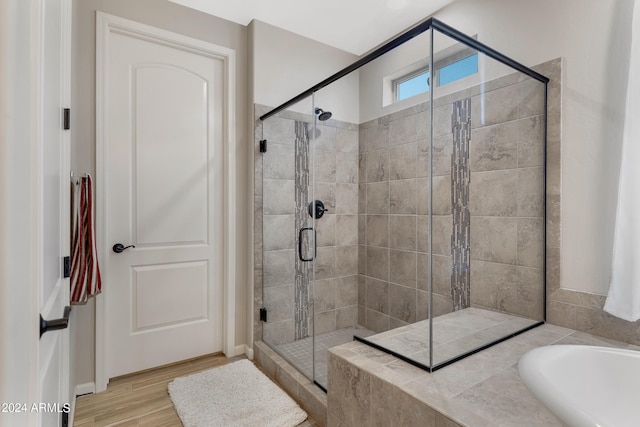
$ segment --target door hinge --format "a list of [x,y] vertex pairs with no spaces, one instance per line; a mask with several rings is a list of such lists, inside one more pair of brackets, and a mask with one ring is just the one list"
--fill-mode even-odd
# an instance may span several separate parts
[[260,308],[260,320],[263,322],[267,322],[267,309],[263,307],[264,308]]
[[70,108],[64,108],[63,111],[63,129],[65,130],[69,130],[70,128]]
[[71,265],[70,256],[65,256],[63,259],[63,277],[66,278],[70,277],[71,269]]
[[260,140],[260,142],[259,149],[261,153],[266,153],[267,151],[267,141],[266,139],[264,140]]
[[69,427],[69,413],[67,412],[62,412],[61,419],[61,427]]

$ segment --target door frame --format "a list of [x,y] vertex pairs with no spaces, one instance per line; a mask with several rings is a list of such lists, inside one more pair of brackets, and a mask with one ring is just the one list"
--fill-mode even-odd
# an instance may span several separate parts
[[108,383],[106,347],[107,334],[106,301],[109,291],[108,275],[109,267],[105,254],[111,249],[106,239],[106,191],[104,185],[108,171],[106,148],[108,141],[108,120],[106,107],[108,90],[106,86],[107,79],[109,38],[111,33],[125,34],[161,43],[167,46],[194,52],[223,61],[225,73],[224,80],[224,108],[223,155],[224,173],[223,248],[223,353],[229,357],[235,356],[236,308],[236,240],[237,232],[236,209],[237,191],[236,174],[237,165],[236,158],[237,145],[235,129],[236,89],[235,77],[236,73],[235,50],[102,12],[97,10],[96,15],[96,182],[95,187],[96,199],[96,240],[104,287],[101,294],[96,299],[96,391],[104,391]]

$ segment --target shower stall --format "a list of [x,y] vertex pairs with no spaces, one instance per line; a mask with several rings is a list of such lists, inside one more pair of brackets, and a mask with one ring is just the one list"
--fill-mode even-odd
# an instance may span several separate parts
[[541,324],[545,321],[545,248],[546,100],[547,78],[435,19],[428,20],[279,107],[256,106],[262,113],[256,127],[261,159],[262,268],[262,340],[314,382],[327,390],[327,348],[356,339],[431,372]]

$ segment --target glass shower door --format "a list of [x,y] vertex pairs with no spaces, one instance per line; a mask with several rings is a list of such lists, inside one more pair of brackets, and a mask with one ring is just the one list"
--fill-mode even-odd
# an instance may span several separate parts
[[314,124],[310,142],[310,157],[312,161],[312,200],[321,206],[315,213],[313,220],[317,235],[316,243],[317,247],[312,278],[313,292],[314,382],[321,387],[327,389],[328,349],[351,341],[356,334],[366,335],[365,331],[358,327],[358,270],[359,250],[358,246],[359,170],[358,142],[359,126],[359,109],[357,105],[358,75],[354,74],[314,92]]
[[316,232],[312,215],[316,212],[313,202],[313,152],[310,148],[313,131],[312,97],[309,97],[262,122],[263,141],[267,151],[262,153],[263,162],[263,305],[266,311],[266,319],[263,324],[263,339],[266,343],[306,376],[313,380],[313,305],[312,284],[316,252]]

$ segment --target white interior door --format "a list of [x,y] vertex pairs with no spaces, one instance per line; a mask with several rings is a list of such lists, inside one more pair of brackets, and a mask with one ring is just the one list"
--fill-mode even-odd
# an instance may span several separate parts
[[[38,173],[37,200],[36,206],[40,206],[37,216],[37,277],[40,313],[43,319],[49,321],[63,318],[69,302],[69,279],[64,276],[63,257],[69,255],[70,237],[69,229],[70,209],[69,146],[69,131],[63,129],[63,109],[69,103],[70,59],[70,40],[71,10],[69,0],[48,0],[39,2],[40,10],[39,96],[38,156],[41,167]],[[70,410],[69,371],[69,329],[58,330],[49,323],[50,330],[40,336],[38,348],[38,398],[29,409],[36,412],[39,426],[61,426],[63,414]],[[64,326],[64,322],[59,322],[58,327]]]
[[[222,350],[223,326],[223,186],[224,182],[223,155],[225,88],[225,66],[223,58],[206,55],[182,45],[172,45],[148,35],[125,31],[109,33],[105,46],[104,104],[105,108],[104,172],[106,261],[105,268],[107,378],[142,370]],[[119,243],[128,248],[118,254],[112,246]]]
[[0,161],[0,340],[0,426],[60,426],[68,406],[68,330],[55,330],[39,335],[39,314],[46,319],[61,318],[68,301],[68,280],[63,276],[62,257],[69,253],[69,177],[68,173],[69,135],[62,128],[62,112],[69,99],[69,64],[70,2],[66,0],[3,0],[0,4]]

